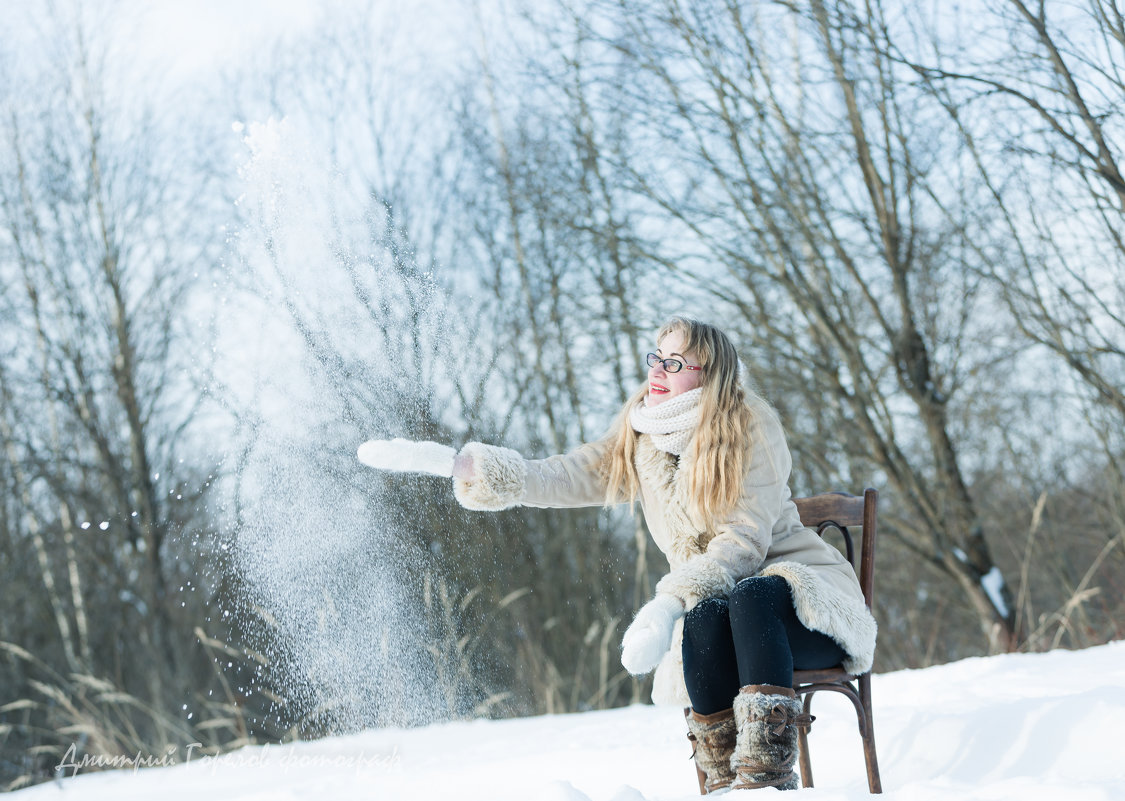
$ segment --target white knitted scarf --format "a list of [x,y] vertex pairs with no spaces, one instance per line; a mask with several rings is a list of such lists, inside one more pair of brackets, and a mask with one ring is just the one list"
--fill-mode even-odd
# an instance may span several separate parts
[[651,435],[654,446],[663,451],[678,455],[683,452],[691,438],[699,421],[700,411],[699,405],[702,395],[702,388],[700,387],[673,397],[650,408],[645,402],[638,403],[630,412],[630,423],[635,431]]

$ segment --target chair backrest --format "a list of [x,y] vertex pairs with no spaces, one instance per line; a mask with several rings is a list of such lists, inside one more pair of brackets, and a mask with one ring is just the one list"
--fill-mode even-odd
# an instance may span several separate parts
[[[876,531],[876,509],[878,493],[875,489],[866,488],[862,497],[840,492],[832,492],[794,499],[803,525],[813,529],[821,536],[829,529],[836,529],[842,534],[845,544],[847,557],[857,572],[865,602],[869,609],[873,609],[873,591]],[[861,544],[858,564],[855,557],[853,539],[849,527],[861,526]]]

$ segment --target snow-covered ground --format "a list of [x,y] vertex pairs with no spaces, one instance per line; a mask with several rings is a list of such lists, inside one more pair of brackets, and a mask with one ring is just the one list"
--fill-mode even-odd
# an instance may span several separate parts
[[[685,801],[699,796],[680,711],[639,705],[628,709],[502,721],[459,722],[409,730],[389,729],[295,745],[250,747],[216,759],[191,758],[180,748],[174,766],[85,774],[16,792],[17,799],[154,799],[176,801],[369,799],[415,801],[523,800],[547,801]],[[971,659],[928,669],[878,675],[873,678],[875,728],[886,798],[903,800],[1113,801],[1125,798],[1125,641],[1081,651]],[[809,739],[817,788],[800,791],[800,798],[850,800],[867,797],[861,747],[851,706],[844,697],[822,692],[813,703],[817,719]],[[773,797],[772,789],[727,794],[734,798]]]

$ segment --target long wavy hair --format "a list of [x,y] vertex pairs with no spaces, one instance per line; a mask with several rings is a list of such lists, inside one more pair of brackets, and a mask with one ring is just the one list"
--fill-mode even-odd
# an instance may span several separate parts
[[[687,478],[692,517],[708,525],[731,512],[739,500],[750,463],[749,454],[753,445],[749,434],[754,415],[751,403],[760,400],[740,382],[738,356],[730,339],[717,327],[689,318],[677,316],[668,320],[657,335],[657,343],[670,333],[678,331],[684,337],[683,353],[692,355],[703,368],[699,426],[689,445],[691,471]],[[638,434],[630,425],[629,414],[635,405],[643,402],[648,389],[647,380],[628,400],[611,428],[611,444],[601,466],[607,478],[606,505],[623,499],[634,501],[640,489],[635,464]]]

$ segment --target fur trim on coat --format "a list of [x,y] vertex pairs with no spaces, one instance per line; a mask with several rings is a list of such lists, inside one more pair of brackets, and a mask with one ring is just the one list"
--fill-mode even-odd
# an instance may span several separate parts
[[730,571],[708,556],[702,554],[693,557],[664,576],[657,584],[655,590],[657,594],[664,593],[676,596],[684,602],[685,609],[689,610],[707,598],[728,596],[735,585],[734,578]]
[[847,656],[842,665],[847,672],[858,675],[868,672],[872,667],[877,631],[876,622],[863,602],[856,604],[853,599],[830,591],[816,570],[798,562],[784,561],[766,565],[759,574],[781,576],[790,585],[798,619],[809,629],[827,634],[846,649]]
[[470,442],[463,447],[461,453],[471,456],[476,475],[473,481],[454,480],[454,491],[456,499],[466,508],[481,511],[498,511],[518,505],[524,493],[528,470],[524,458],[517,452],[508,448],[487,445],[477,442]]

